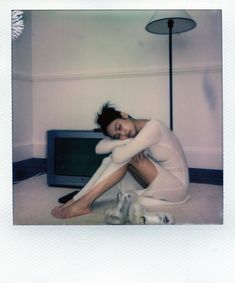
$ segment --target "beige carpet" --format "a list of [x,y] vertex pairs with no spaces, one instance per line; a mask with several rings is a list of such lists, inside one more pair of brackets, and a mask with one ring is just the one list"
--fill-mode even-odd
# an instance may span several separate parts
[[[56,219],[49,213],[53,207],[58,205],[58,198],[77,189],[60,188],[48,187],[46,183],[46,175],[41,175],[23,181],[14,185],[13,190],[14,224],[19,225],[92,225],[90,224],[100,225],[104,224],[104,210],[112,205],[115,199],[117,192],[113,189],[102,195],[95,203],[91,214],[64,220]],[[187,204],[171,206],[160,206],[158,210],[172,213],[177,224],[223,224],[223,190],[222,186],[190,183],[190,191],[191,197]]]

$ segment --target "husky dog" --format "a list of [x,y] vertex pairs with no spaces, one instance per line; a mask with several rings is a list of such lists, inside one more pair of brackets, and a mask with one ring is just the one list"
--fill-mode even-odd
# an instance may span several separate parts
[[105,213],[105,222],[108,224],[118,225],[123,224],[129,224],[156,225],[167,225],[174,224],[174,220],[172,216],[168,213],[162,212],[155,212],[155,213],[147,211],[144,206],[137,202],[137,195],[130,193],[126,193],[120,192],[117,196],[116,206],[112,208],[107,209]]

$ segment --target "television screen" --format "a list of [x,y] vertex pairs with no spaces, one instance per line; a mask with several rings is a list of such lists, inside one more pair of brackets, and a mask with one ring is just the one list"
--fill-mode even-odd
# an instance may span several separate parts
[[82,188],[89,180],[98,168],[106,155],[99,155],[95,153],[95,148],[97,144],[104,136],[101,132],[86,130],[88,131],[80,130],[49,130],[47,133],[47,182],[49,186],[56,187],[75,187]]
[[95,147],[99,141],[98,139],[85,138],[81,139],[71,138],[55,138],[55,172],[57,175],[76,176],[84,176],[89,177],[93,175],[98,167],[101,163],[104,157],[100,155],[95,155]]

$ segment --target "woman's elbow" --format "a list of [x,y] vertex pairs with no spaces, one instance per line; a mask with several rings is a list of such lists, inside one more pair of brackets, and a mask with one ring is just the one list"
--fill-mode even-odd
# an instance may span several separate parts
[[98,154],[102,154],[107,153],[103,151],[105,150],[102,148],[103,147],[98,144],[95,148],[95,153]]

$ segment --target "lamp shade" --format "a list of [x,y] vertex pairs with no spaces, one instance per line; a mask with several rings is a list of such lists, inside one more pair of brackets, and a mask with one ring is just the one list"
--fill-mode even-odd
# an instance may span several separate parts
[[179,33],[188,31],[196,27],[196,23],[186,11],[182,10],[158,10],[153,16],[150,21],[146,26],[145,28],[148,32],[156,34],[169,34],[168,20],[173,20],[174,24],[172,29],[172,33]]

